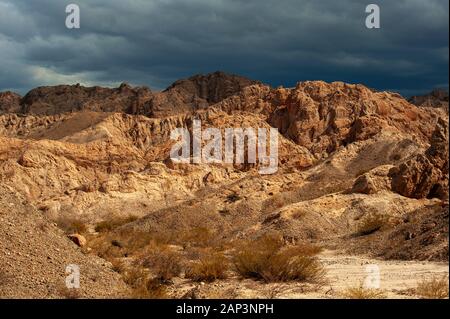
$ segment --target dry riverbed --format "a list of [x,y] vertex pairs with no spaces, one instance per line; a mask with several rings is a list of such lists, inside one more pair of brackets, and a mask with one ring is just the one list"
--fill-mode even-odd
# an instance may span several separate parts
[[344,298],[349,288],[356,288],[362,286],[366,281],[376,284],[377,280],[376,274],[379,270],[379,291],[387,298],[419,298],[414,294],[414,290],[421,281],[433,278],[441,278],[449,274],[449,264],[441,262],[381,260],[361,256],[343,255],[336,251],[326,250],[319,256],[327,271],[325,282],[319,285],[304,283],[271,283],[267,284],[248,279],[242,280],[236,277],[211,283],[194,284],[188,280],[180,279],[175,280],[171,290],[176,297],[193,298],[322,298]]

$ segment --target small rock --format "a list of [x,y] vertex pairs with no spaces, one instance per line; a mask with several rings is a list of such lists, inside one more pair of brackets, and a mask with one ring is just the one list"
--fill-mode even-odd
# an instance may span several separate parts
[[74,243],[80,247],[84,247],[86,245],[87,241],[85,237],[79,234],[71,234],[67,236],[69,237],[68,238],[72,240]]

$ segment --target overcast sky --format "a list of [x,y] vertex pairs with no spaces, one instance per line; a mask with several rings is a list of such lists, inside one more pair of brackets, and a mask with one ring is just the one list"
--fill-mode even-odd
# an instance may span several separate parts
[[[114,86],[121,82],[128,82],[134,85],[147,85],[156,90],[163,89],[176,79],[220,70],[245,76],[273,85],[293,86],[297,81],[308,80],[342,81],[363,84],[377,89],[398,91],[404,95],[423,93],[435,87],[448,87],[449,42],[449,4],[448,0],[265,0],[83,0],[74,1],[54,0],[0,0],[0,91],[11,90],[24,93],[35,86],[80,83],[87,85]],[[381,29],[367,29],[365,25],[365,6],[370,3],[377,3],[381,9]],[[81,10],[81,29],[67,29],[65,7],[70,3],[77,3]]]

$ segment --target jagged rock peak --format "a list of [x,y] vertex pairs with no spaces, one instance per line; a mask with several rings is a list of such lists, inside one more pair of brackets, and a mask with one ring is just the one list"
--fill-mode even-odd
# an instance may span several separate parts
[[21,105],[21,112],[35,114],[56,114],[84,110],[110,112],[132,112],[152,97],[152,93],[150,89],[146,87],[136,87],[134,88],[127,84],[123,83],[117,88],[106,88],[97,86],[93,87],[86,87],[79,84],[73,85],[64,85],[40,87],[34,89],[27,93],[22,100]]
[[205,100],[210,104],[218,103],[226,98],[238,93],[245,87],[256,84],[261,84],[261,82],[252,80],[238,75],[230,74],[220,71],[216,71],[216,72],[204,75],[200,74],[186,79],[179,80],[175,82],[164,91],[178,90],[186,92]]
[[0,92],[0,114],[5,113],[16,112],[20,109],[20,105],[21,97],[19,94],[9,91],[4,91],[6,92]]
[[429,93],[424,95],[412,96],[408,101],[413,104],[417,106],[424,107],[441,107],[448,110],[448,106],[449,98],[448,91],[444,89],[435,89]]

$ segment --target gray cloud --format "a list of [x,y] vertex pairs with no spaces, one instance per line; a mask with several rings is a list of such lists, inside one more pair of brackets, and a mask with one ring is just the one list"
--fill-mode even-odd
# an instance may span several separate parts
[[377,1],[381,9],[381,29],[371,30],[364,28],[366,2],[353,0],[333,1],[301,0],[150,0],[123,1],[119,0],[73,0],[81,7],[81,30],[69,30],[64,26],[66,1],[56,0],[0,0],[0,90],[11,89],[23,92],[35,86],[78,82],[87,84],[112,85],[125,81],[138,85],[144,84],[156,89],[162,89],[176,79],[194,74],[222,70],[247,76],[275,85],[293,86],[297,81],[320,79],[328,81],[341,80],[354,83],[363,83],[373,88],[397,90],[405,94],[420,93],[438,86],[448,86],[448,0],[421,0]]

